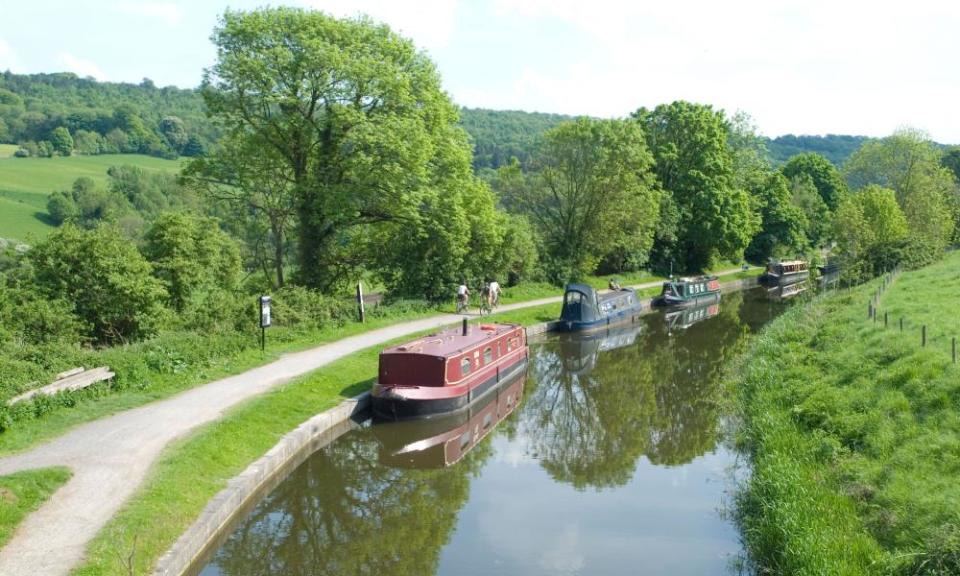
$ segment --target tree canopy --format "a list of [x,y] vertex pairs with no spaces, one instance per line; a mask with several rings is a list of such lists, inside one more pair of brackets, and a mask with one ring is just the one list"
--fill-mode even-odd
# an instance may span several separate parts
[[661,105],[652,110],[641,108],[632,115],[644,129],[648,145],[656,161],[655,170],[659,183],[677,209],[679,215],[676,247],[660,246],[661,258],[673,259],[688,269],[704,269],[718,259],[738,260],[760,226],[760,219],[753,209],[747,192],[735,186],[733,158],[728,143],[728,124],[722,112],[714,110],[711,106],[679,101],[671,104]]

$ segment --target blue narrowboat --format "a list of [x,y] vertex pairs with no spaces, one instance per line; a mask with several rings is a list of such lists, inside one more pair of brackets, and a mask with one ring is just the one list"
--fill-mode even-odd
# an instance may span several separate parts
[[605,327],[615,323],[632,320],[640,315],[642,304],[634,289],[625,288],[601,294],[591,286],[584,284],[567,284],[565,291],[559,329],[570,331],[590,330]]

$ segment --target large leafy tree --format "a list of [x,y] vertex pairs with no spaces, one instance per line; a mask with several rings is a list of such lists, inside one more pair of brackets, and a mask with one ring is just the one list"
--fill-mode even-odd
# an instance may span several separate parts
[[791,256],[804,250],[809,244],[804,231],[807,226],[806,217],[801,209],[793,203],[789,184],[784,176],[776,172],[771,172],[755,188],[754,199],[759,205],[762,223],[760,230],[746,249],[746,256],[753,261],[762,261],[775,256]]
[[941,164],[941,151],[930,140],[927,134],[916,129],[904,128],[885,138],[866,142],[844,165],[846,177],[852,188],[858,189],[870,185],[876,185],[892,189],[908,223],[911,248],[908,254],[911,263],[920,264],[928,261],[942,251],[953,235],[960,212],[956,211],[958,194],[957,183],[952,172]]
[[[288,8],[272,8],[246,12],[226,12],[213,35],[218,52],[217,63],[204,73],[204,96],[210,111],[228,137],[248,141],[255,147],[270,150],[271,165],[265,167],[262,176],[285,182],[296,202],[299,278],[308,285],[323,288],[338,284],[360,265],[369,265],[389,255],[405,258],[412,256],[370,239],[403,233],[400,239],[418,238],[415,248],[437,250],[449,256],[442,262],[444,274],[457,274],[470,239],[463,196],[472,184],[468,140],[457,124],[457,110],[442,89],[434,64],[409,41],[366,18],[336,19],[320,12]],[[404,290],[432,295],[436,289],[418,281],[404,282]],[[381,248],[374,259],[365,249]],[[441,225],[450,218],[449,232]],[[447,282],[445,277],[430,284]]]
[[761,224],[747,191],[736,186],[733,155],[728,145],[729,126],[723,113],[709,106],[679,101],[666,105],[661,105],[652,110],[641,108],[632,115],[643,128],[650,149],[656,160],[656,174],[662,187],[669,194],[677,214],[676,242],[674,246],[657,245],[662,258],[667,257],[689,269],[703,269],[718,258],[739,259]]
[[814,152],[809,152],[796,155],[790,158],[780,170],[789,181],[805,176],[809,178],[824,202],[831,211],[835,210],[848,192],[846,183],[838,170],[826,157]]
[[654,187],[651,170],[653,161],[638,125],[629,121],[580,118],[559,125],[547,133],[536,161],[536,171],[531,180],[510,201],[528,215],[539,228],[551,260],[552,274],[556,280],[565,280],[593,272],[601,258],[614,253],[621,262],[630,259],[639,264],[645,262],[651,246],[658,213],[659,196]]
[[894,191],[875,185],[868,185],[842,201],[835,215],[835,234],[846,274],[855,279],[869,277],[892,267],[900,261],[903,249],[908,237],[908,222],[896,200]]

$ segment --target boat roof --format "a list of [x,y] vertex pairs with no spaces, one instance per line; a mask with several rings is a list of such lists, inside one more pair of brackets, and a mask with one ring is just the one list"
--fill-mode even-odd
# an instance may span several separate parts
[[777,264],[784,265],[806,265],[807,263],[806,261],[800,260],[785,260],[777,263]]
[[487,341],[491,341],[518,328],[519,324],[482,324],[478,325],[471,325],[467,335],[463,335],[460,327],[443,330],[406,343],[384,349],[380,354],[412,354],[439,357],[446,357],[456,355],[465,349],[472,348]]
[[702,276],[688,277],[679,277],[675,279],[666,281],[665,284],[673,283],[696,282],[700,282],[713,280],[717,278],[716,276],[712,276],[700,275]]

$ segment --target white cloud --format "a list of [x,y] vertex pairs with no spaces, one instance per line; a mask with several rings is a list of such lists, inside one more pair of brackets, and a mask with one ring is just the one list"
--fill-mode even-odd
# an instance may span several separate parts
[[458,0],[425,0],[409,3],[399,2],[395,0],[298,0],[302,5],[327,12],[338,17],[354,17],[362,13],[385,23],[395,30],[412,39],[418,47],[430,50],[437,50],[448,46],[454,33]]
[[87,77],[89,76],[101,81],[107,79],[106,74],[101,70],[97,64],[92,61],[79,58],[68,52],[60,52],[58,55],[59,64],[63,66],[69,71],[74,73],[81,77]]
[[[952,58],[960,49],[960,4],[916,0],[907,11],[902,4],[883,0],[871,3],[812,0],[789,4],[764,0],[744,0],[734,3],[699,0],[679,3],[614,0],[587,3],[580,0],[492,0],[494,17],[520,28],[536,26],[562,27],[572,39],[578,39],[590,49],[555,72],[532,62],[513,72],[512,86],[503,94],[487,93],[502,106],[607,116],[623,116],[641,105],[650,106],[680,98],[713,104],[729,111],[740,109],[752,114],[764,133],[860,133],[883,136],[902,123],[929,129],[935,138],[948,141],[960,140],[960,116],[953,114],[951,103],[960,88]],[[472,105],[483,105],[484,93],[473,85],[474,91],[453,91],[459,100]]]
[[20,68],[20,63],[16,53],[10,45],[0,37],[0,71],[4,71],[8,70],[13,71],[18,71]]
[[123,14],[142,16],[162,21],[171,26],[179,24],[183,16],[182,11],[178,5],[172,3],[156,2],[124,2],[116,5],[116,9]]

